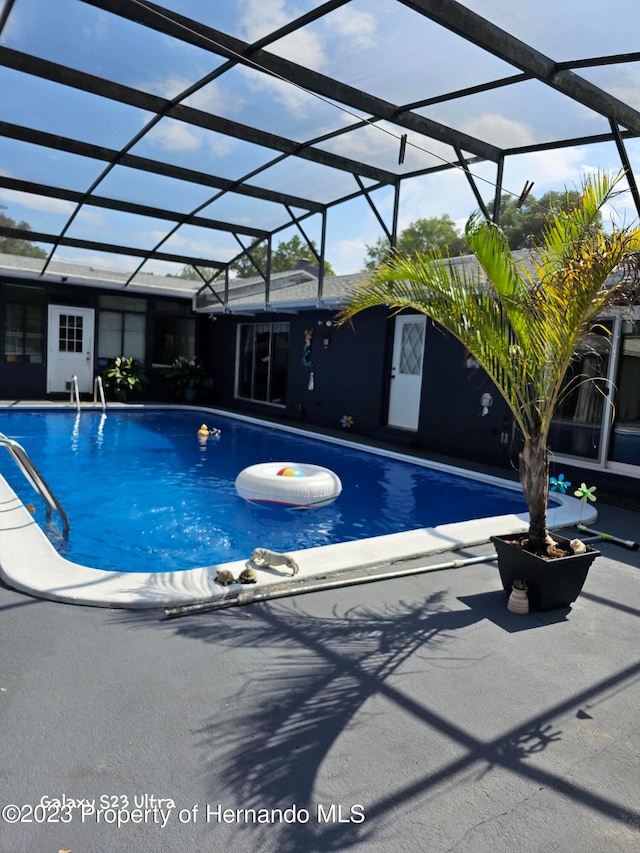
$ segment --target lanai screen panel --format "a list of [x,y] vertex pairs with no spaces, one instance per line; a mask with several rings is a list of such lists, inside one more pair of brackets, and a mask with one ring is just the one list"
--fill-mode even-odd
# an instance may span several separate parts
[[[175,273],[194,266],[233,271],[234,261],[257,240],[269,240],[276,250],[280,234],[308,236],[331,263],[331,249],[318,236],[346,204],[361,194],[393,240],[403,223],[402,201],[417,197],[410,184],[416,180],[430,211],[429,179],[440,187],[442,173],[458,174],[470,199],[468,211],[500,194],[503,170],[519,176],[511,160],[562,147],[586,151],[608,145],[625,167],[640,135],[639,58],[640,7],[635,0],[620,0],[614,13],[621,26],[606,26],[601,5],[593,0],[540,1],[502,0],[277,0],[213,2],[209,0],[55,0],[0,0],[0,202],[6,215],[0,222],[0,235],[34,242],[48,254],[42,265],[48,275],[61,264],[84,264],[96,280],[127,288],[153,272],[158,290],[171,286],[191,293],[196,285]],[[640,200],[631,170],[628,185],[638,207]]]

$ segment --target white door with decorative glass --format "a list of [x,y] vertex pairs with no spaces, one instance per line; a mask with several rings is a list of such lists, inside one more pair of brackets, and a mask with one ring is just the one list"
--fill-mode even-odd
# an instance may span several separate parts
[[388,425],[415,431],[418,427],[422,380],[426,319],[425,315],[400,315],[395,318],[394,340],[388,414]]
[[94,309],[50,305],[48,315],[47,380],[47,393],[69,392],[71,386],[72,376],[77,375],[80,393],[88,393],[92,391],[94,364]]

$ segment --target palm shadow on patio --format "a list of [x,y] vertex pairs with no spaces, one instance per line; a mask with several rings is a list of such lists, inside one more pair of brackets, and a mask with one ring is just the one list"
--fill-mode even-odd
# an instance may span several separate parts
[[[521,722],[493,739],[484,740],[456,722],[456,709],[446,715],[424,700],[425,685],[431,680],[436,691],[443,686],[436,670],[446,666],[451,678],[482,664],[481,653],[456,657],[454,642],[487,618],[484,609],[451,610],[447,593],[437,592],[422,600],[377,607],[357,606],[319,618],[294,605],[254,605],[248,615],[238,611],[217,616],[215,625],[201,617],[188,617],[178,625],[163,622],[181,636],[214,644],[222,654],[230,645],[266,658],[262,677],[244,678],[241,688],[225,695],[225,704],[235,712],[210,715],[198,732],[203,753],[210,756],[206,770],[213,802],[222,800],[221,790],[237,810],[308,809],[309,820],[279,826],[250,826],[252,849],[273,849],[274,832],[278,832],[278,851],[331,851],[384,841],[392,836],[394,824],[410,815],[417,802],[427,802],[462,778],[480,780],[497,768],[520,777],[525,782],[554,789],[567,798],[625,824],[640,825],[640,813],[528,761],[564,739],[558,723],[572,717],[588,700],[638,679],[639,663],[529,718],[517,715]],[[343,822],[318,822],[317,803],[327,801],[327,761],[331,764],[354,763],[363,767],[352,802],[344,803]],[[410,775],[377,779],[366,770],[376,766],[375,757],[405,741],[408,762],[434,745],[434,735],[447,745],[442,754],[434,753],[418,760]],[[374,733],[370,755],[344,753],[343,739],[354,735],[360,742],[369,725]],[[348,810],[353,804],[362,804],[367,815],[364,823]],[[422,679],[422,701],[413,686]],[[402,767],[403,755],[398,755],[391,766]],[[406,744],[407,724],[414,727]],[[387,733],[389,744],[379,741]]]

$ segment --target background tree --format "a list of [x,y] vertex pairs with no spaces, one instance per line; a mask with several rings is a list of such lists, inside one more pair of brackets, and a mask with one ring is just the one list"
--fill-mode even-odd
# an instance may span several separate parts
[[[182,271],[178,277],[184,279],[196,281],[203,283],[203,276],[206,281],[210,281],[212,279],[218,274],[223,275],[217,268],[198,267],[198,268],[202,274],[202,278],[191,265],[183,267]],[[172,277],[170,273],[168,277]]]
[[[281,272],[296,269],[300,260],[305,260],[317,267],[318,262],[315,256],[307,244],[302,242],[298,235],[294,235],[289,241],[279,243],[271,256],[271,272]],[[264,241],[251,249],[251,256],[259,268],[257,268],[247,254],[243,255],[231,265],[231,269],[239,279],[260,277],[260,270],[266,273],[267,257],[267,242]],[[192,280],[200,280],[200,277],[192,267],[185,265],[180,277]],[[201,271],[207,280],[216,275],[219,270],[200,267]],[[336,275],[330,263],[325,260],[324,267],[324,273],[328,276]],[[315,249],[316,244],[312,241]]]
[[[564,191],[549,191],[538,200],[533,196],[529,195],[519,210],[517,206],[518,201],[514,196],[502,195],[499,224],[512,250],[543,245],[543,229],[550,223],[554,214],[567,214],[581,205],[581,193],[575,189]],[[603,220],[599,211],[595,224],[599,228]]]
[[[318,262],[310,247],[298,235],[294,235],[291,239],[285,242],[280,242],[271,255],[271,272],[282,272],[296,268],[299,260],[307,261],[311,264],[317,266]],[[253,278],[260,274],[248,256],[244,255],[232,264],[232,269],[239,278]],[[266,271],[267,255],[267,242],[264,241],[251,250],[251,255],[262,272]],[[336,275],[330,264],[325,259],[324,268],[324,274],[331,276]],[[313,247],[317,249],[315,241],[312,241]]]
[[[46,258],[47,254],[43,249],[26,240],[0,235],[0,254],[19,255],[42,258]],[[5,205],[0,205],[0,227],[12,228],[16,228],[21,230],[30,231],[32,227],[25,221],[17,222],[2,212],[7,209]]]
[[[459,234],[453,221],[447,213],[439,217],[425,218],[416,220],[400,233],[396,247],[398,253],[404,257],[437,249],[447,251],[452,256],[468,253],[469,248],[465,238]],[[366,244],[367,258],[364,268],[372,270],[376,268],[388,258],[390,246],[389,241],[381,236],[373,245]]]

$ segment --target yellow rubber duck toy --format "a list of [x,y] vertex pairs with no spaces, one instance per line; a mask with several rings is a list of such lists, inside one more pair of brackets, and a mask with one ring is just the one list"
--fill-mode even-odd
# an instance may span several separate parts
[[200,438],[204,437],[208,438],[210,434],[208,426],[206,424],[202,424],[198,430],[197,434]]

